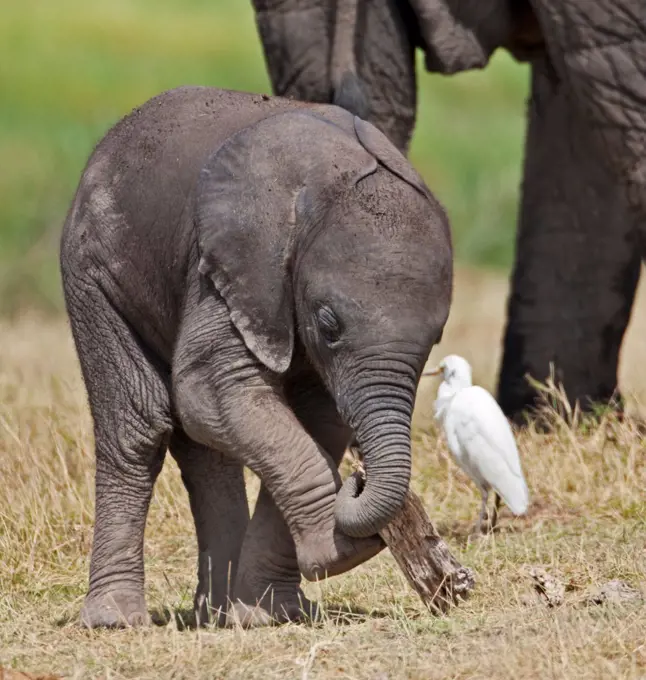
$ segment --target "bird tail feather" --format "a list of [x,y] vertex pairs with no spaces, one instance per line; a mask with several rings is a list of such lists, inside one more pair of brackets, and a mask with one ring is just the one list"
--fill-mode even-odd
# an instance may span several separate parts
[[504,490],[496,488],[496,492],[498,493],[514,515],[523,515],[527,511],[529,504],[529,492],[525,480],[523,479],[521,484],[516,484],[514,487],[505,489]]

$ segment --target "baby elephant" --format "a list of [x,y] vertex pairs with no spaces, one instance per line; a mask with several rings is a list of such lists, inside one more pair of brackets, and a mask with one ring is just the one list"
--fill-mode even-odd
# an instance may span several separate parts
[[[300,591],[301,575],[310,580],[345,572],[381,551],[383,544],[377,533],[401,507],[411,474],[411,418],[417,383],[432,346],[438,341],[449,312],[452,280],[452,254],[448,223],[443,210],[407,161],[378,129],[338,107],[200,87],[186,87],[163,93],[126,116],[99,143],[86,166],[63,231],[60,261],[66,302],[94,422],[96,461],[96,511],[88,593],[80,616],[87,627],[133,625],[148,621],[144,595],[143,537],[151,495],[167,449],[176,460],[189,495],[199,548],[196,606],[199,619],[226,622],[231,602],[249,625],[296,618],[310,607]],[[360,494],[352,482],[342,486],[337,467],[353,435],[363,453],[367,477]],[[242,466],[254,471],[263,482],[253,517],[249,517]]]

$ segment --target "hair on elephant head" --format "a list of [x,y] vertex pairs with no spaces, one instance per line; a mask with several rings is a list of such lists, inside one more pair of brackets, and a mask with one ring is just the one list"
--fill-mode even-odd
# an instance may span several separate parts
[[[410,424],[417,381],[429,353],[446,323],[450,303],[452,274],[450,233],[444,212],[405,158],[374,126],[337,109],[337,123],[307,111],[276,114],[236,133],[213,154],[201,173],[198,190],[197,218],[201,273],[210,277],[229,308],[230,317],[250,351],[270,370],[280,374],[289,369],[296,341],[300,342],[336,403],[340,414],[354,430],[365,458],[367,479],[364,491],[339,494],[336,515],[340,530],[352,536],[372,536],[390,520],[403,501],[410,479]],[[318,153],[312,153],[314,139]]]

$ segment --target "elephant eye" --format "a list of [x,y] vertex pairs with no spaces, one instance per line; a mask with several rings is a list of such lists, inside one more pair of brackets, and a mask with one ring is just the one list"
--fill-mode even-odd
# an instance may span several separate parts
[[321,305],[316,312],[317,323],[320,331],[327,344],[331,345],[338,341],[341,333],[341,325],[335,313],[326,305]]

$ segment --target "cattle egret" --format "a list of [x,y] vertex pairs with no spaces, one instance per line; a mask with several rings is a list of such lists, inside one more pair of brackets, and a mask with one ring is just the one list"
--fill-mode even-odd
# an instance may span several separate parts
[[482,524],[487,516],[487,505],[489,492],[492,488],[495,493],[495,505],[491,525],[491,531],[495,527],[501,497],[515,515],[524,514],[528,506],[529,494],[520,463],[517,446],[509,423],[492,395],[481,387],[472,385],[471,367],[465,359],[456,355],[448,355],[435,370],[423,372],[424,376],[442,374],[443,378],[435,405],[435,417],[443,427],[449,448],[459,466],[468,474],[478,487],[482,495],[482,506],[475,530],[476,535],[481,534]]

